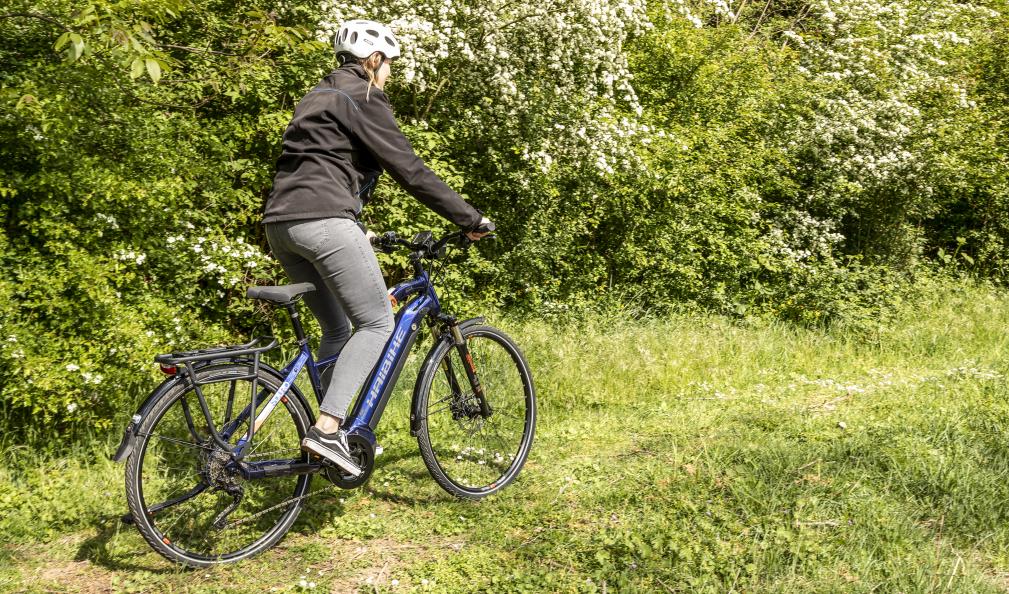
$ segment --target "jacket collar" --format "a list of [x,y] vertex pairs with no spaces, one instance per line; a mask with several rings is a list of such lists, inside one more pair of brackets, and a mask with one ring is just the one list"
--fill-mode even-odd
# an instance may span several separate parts
[[336,71],[346,71],[354,74],[360,78],[364,80],[368,80],[368,76],[367,73],[361,65],[354,62],[347,62],[339,67]]

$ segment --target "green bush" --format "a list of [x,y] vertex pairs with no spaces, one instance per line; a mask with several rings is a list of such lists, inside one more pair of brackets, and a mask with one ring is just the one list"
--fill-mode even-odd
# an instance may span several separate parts
[[[388,90],[407,136],[432,167],[499,225],[499,241],[480,243],[464,264],[448,266],[439,279],[451,306],[471,311],[491,305],[529,316],[558,315],[612,305],[634,311],[701,309],[737,316],[773,316],[803,324],[846,323],[866,326],[912,293],[913,284],[933,267],[1005,282],[1008,238],[1006,8],[1004,0],[936,6],[919,0],[739,4],[702,0],[516,4],[503,0],[474,5],[439,1],[263,2],[192,4],[184,0],[153,0],[138,4],[17,0],[0,14],[0,403],[5,426],[26,428],[38,423],[104,427],[127,414],[152,384],[151,355],[172,348],[246,338],[264,319],[241,295],[249,283],[283,282],[258,225],[284,128],[298,99],[334,64],[326,36],[344,18],[368,16],[391,22],[408,47]],[[371,228],[409,233],[446,224],[387,181],[365,217]],[[391,283],[406,274],[402,256],[382,256]]]

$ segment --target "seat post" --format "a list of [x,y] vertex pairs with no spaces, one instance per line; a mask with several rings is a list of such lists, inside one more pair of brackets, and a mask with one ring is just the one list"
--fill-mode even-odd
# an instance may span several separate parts
[[299,346],[305,344],[307,341],[303,327],[301,323],[299,314],[296,307],[296,299],[295,301],[291,301],[284,304],[291,318],[293,326]]

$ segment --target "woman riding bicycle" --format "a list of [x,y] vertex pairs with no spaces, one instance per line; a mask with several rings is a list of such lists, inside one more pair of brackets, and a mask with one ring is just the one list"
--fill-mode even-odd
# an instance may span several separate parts
[[387,171],[405,190],[440,215],[464,229],[471,241],[483,237],[490,222],[433,173],[415,153],[396,122],[383,88],[390,74],[390,63],[400,56],[400,46],[390,29],[374,21],[356,20],[343,23],[333,42],[340,65],[301,100],[283,137],[283,146],[263,220],[270,247],[293,283],[310,282],[317,288],[304,299],[323,329],[318,358],[341,355],[323,378],[325,393],[318,420],[302,442],[302,448],[328,459],[355,476],[360,472],[351,456],[341,425],[352,400],[377,362],[395,324],[378,261],[357,221],[383,170]]

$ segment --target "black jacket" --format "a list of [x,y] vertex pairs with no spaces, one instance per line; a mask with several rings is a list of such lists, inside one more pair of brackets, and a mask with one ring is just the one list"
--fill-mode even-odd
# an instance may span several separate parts
[[301,100],[283,137],[283,149],[278,161],[273,187],[265,208],[263,223],[331,217],[357,219],[378,176],[385,170],[408,192],[437,213],[466,230],[477,228],[482,216],[431,171],[415,153],[395,121],[389,101],[383,91],[369,84],[367,74],[360,65],[348,63],[329,74]]

